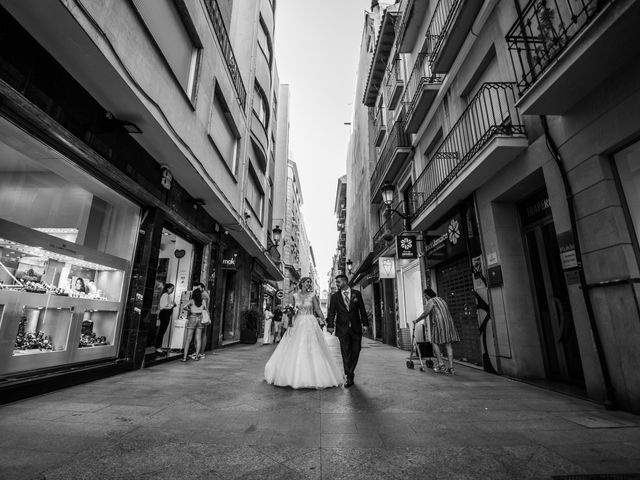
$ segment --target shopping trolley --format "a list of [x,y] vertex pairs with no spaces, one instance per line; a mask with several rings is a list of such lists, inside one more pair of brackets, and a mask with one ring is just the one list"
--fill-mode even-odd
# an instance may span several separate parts
[[[411,352],[406,364],[407,368],[413,369],[415,365],[413,359],[415,353],[420,362],[420,371],[425,371],[425,368],[433,368],[434,364],[433,357],[433,352],[430,335],[431,331],[430,326],[430,319],[428,315],[424,320],[416,323],[413,327],[411,346]],[[422,361],[424,357],[426,360]]]

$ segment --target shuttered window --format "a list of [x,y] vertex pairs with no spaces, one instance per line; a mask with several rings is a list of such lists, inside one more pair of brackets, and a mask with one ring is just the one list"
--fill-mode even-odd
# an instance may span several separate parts
[[233,174],[237,174],[237,160],[238,138],[227,103],[217,87],[215,90],[213,106],[211,114],[209,133],[214,145]]

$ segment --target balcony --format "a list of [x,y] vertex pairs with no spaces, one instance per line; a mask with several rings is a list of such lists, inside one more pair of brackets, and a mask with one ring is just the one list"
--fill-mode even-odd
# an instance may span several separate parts
[[374,142],[376,147],[380,147],[384,140],[387,130],[387,122],[386,117],[382,108],[378,107],[376,110],[376,114],[374,122]]
[[515,104],[515,85],[511,83],[484,83],[437,149],[429,158],[426,166],[409,191],[411,202],[409,209],[412,216],[412,225],[414,229],[427,229],[427,216],[432,220],[436,215],[441,215],[479,187],[506,165],[528,146],[528,142],[524,127]]
[[415,133],[417,132],[442,85],[443,76],[433,74],[430,69],[429,62],[429,58],[427,54],[423,53],[417,57],[404,94],[404,102],[407,108],[406,123],[406,129],[407,133]]
[[371,199],[372,203],[378,203],[380,196],[380,188],[384,181],[393,179],[402,165],[404,161],[410,154],[412,150],[408,135],[405,133],[404,122],[398,121],[394,125],[389,134],[375,168],[371,176],[370,189]]
[[387,110],[394,111],[403,94],[405,84],[404,79],[402,59],[398,57],[391,63],[391,67],[387,74],[383,83],[383,91],[384,97],[387,103]]
[[517,20],[507,34],[506,39],[521,96],[518,106],[524,115],[560,115],[565,113],[582,98],[636,56],[639,52],[637,32],[640,21],[640,3],[629,0],[620,1],[604,0],[530,0],[522,10]]
[[[387,245],[396,235],[400,234],[407,229],[406,221],[394,212],[391,212],[390,214],[373,237],[373,251],[375,256],[379,255],[383,252]],[[404,202],[397,202],[393,208],[401,212],[405,212],[405,206]]]
[[244,110],[246,106],[246,92],[239,69],[229,38],[217,0],[205,0],[205,4],[217,39],[221,49],[234,86],[237,94],[238,100]]
[[482,1],[453,0],[439,0],[434,10],[427,32],[427,37],[431,42],[431,68],[433,72],[443,74],[448,72],[459,52],[483,3]]

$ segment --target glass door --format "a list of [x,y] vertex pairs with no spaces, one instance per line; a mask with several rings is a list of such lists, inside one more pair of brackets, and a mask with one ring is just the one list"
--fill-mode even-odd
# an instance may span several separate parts
[[538,310],[538,321],[548,379],[584,385],[583,370],[568,292],[561,264],[560,253],[553,223],[547,223],[537,226],[525,233],[525,238],[529,255],[530,267]]

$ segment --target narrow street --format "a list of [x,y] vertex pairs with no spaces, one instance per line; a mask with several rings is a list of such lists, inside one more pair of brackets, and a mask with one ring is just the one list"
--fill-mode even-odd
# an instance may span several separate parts
[[[228,479],[233,478],[280,479],[454,479],[543,479],[563,475],[640,472],[640,417],[605,410],[598,405],[459,365],[455,377],[406,369],[406,352],[365,339],[354,388],[317,391],[276,388],[265,384],[262,377],[263,366],[275,346],[245,345],[226,348],[198,362],[173,362],[85,384],[0,407],[0,479]],[[337,342],[331,337],[332,350],[338,358]]]

